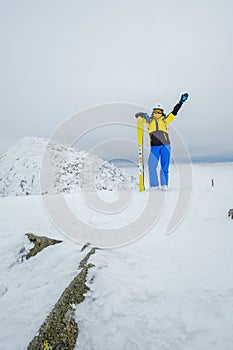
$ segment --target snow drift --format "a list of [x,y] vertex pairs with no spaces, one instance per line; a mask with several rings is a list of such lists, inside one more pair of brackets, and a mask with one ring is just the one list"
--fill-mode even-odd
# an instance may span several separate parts
[[[233,341],[233,318],[232,314],[233,296],[233,220],[228,217],[228,209],[232,208],[233,194],[232,179],[233,164],[194,164],[193,191],[192,201],[184,219],[173,235],[166,235],[166,229],[173,203],[179,191],[171,175],[171,188],[166,194],[167,198],[162,215],[156,225],[140,239],[129,245],[115,249],[97,250],[88,261],[96,266],[88,272],[87,286],[91,289],[86,293],[84,302],[76,306],[75,319],[78,323],[79,333],[75,350],[197,350],[231,350]],[[0,227],[1,242],[0,249],[0,349],[9,350],[13,349],[25,350],[66,288],[78,273],[78,265],[87,253],[81,251],[81,246],[61,235],[45,213],[40,196],[0,197],[0,210],[1,214]],[[18,257],[24,246],[27,251],[28,240],[24,234],[30,231],[40,235],[46,235],[64,242],[51,246],[30,259],[23,262]],[[94,220],[91,208],[87,207],[81,213],[94,226],[102,221],[112,227],[118,225],[120,218],[116,215],[99,213]],[[130,206],[128,211],[121,218],[121,224],[127,224],[130,212],[141,212],[141,202],[145,201],[147,192],[134,191],[135,206]],[[77,197],[77,203],[81,200],[81,196],[72,194],[65,197]],[[210,186],[212,177],[216,186]],[[106,194],[113,196],[115,191]]]

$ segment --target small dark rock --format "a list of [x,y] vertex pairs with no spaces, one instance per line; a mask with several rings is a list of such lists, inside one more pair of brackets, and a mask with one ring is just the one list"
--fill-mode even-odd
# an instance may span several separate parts
[[28,259],[40,252],[47,247],[54,244],[61,243],[62,241],[54,239],[49,238],[45,236],[38,236],[34,234],[30,233],[27,233],[26,236],[28,237],[29,241],[33,243],[34,245],[34,246],[29,252],[26,256],[26,259]]
[[229,218],[230,216],[232,220],[233,218],[233,208],[231,209],[229,209],[228,214]]

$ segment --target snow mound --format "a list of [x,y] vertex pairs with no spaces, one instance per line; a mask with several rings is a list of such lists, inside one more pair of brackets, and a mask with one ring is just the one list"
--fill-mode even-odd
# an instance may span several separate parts
[[77,191],[79,187],[89,190],[112,190],[117,189],[119,190],[132,189],[137,186],[136,179],[130,175],[111,164],[94,155],[67,146],[56,141],[32,137],[25,137],[18,142],[3,155],[0,159],[0,196],[23,195],[37,195],[41,193],[40,180],[41,165],[45,149],[50,165],[43,170],[44,175],[47,176],[48,183],[43,184],[43,193],[71,193]]

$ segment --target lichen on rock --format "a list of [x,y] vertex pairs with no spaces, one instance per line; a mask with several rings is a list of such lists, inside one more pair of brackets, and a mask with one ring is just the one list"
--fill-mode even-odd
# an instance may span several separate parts
[[[91,255],[95,253],[96,249],[99,249],[97,248],[92,248],[87,254],[81,261],[79,264],[79,269],[84,267],[85,266],[86,266],[88,260]],[[93,264],[89,264],[91,268],[91,266]]]
[[47,236],[38,236],[32,233],[26,233],[27,238],[28,236],[29,241],[33,243],[34,245],[34,246],[26,255],[26,259],[28,259],[40,252],[47,247],[55,244],[60,243],[63,241],[45,237]]
[[77,341],[78,333],[78,326],[75,320],[75,311],[76,305],[84,301],[85,297],[84,295],[89,289],[86,283],[87,275],[89,268],[93,267],[93,264],[87,264],[87,261],[91,254],[94,254],[96,248],[92,248],[91,250],[82,261],[82,268],[80,272],[73,280],[70,284],[64,291],[51,312],[26,350],[42,350],[46,349],[55,350],[73,350]]
[[86,243],[85,243],[81,249],[81,252],[83,252],[87,247],[91,245],[91,244],[92,243],[88,242]]

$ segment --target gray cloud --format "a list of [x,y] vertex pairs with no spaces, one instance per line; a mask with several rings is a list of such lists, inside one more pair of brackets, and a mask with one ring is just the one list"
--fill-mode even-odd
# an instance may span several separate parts
[[200,0],[189,2],[183,0],[171,1],[137,0],[113,1],[101,0],[97,2],[89,0],[81,1],[42,0],[38,2],[28,0],[18,1],[0,1],[1,80],[0,89],[1,141],[0,146],[2,151],[19,138],[30,135],[48,137],[52,132],[65,118],[81,109],[97,104],[120,101],[138,104],[150,109],[157,102],[162,102],[169,112],[183,91],[190,92],[190,99],[183,108],[174,124],[187,144],[191,155],[203,157],[232,157],[233,144],[232,137],[233,118],[231,116],[232,88],[232,18],[233,3],[229,0],[218,1]]

